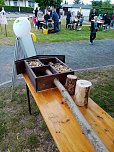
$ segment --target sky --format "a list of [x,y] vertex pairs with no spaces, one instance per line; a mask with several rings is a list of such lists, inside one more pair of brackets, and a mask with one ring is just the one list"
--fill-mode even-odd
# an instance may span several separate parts
[[[84,4],[91,4],[91,1],[93,0],[80,0],[83,1]],[[73,4],[73,1],[75,0],[66,0],[68,3],[69,4]],[[114,0],[110,0],[112,1],[110,2],[114,4]],[[64,1],[66,1],[64,0],[62,0]]]

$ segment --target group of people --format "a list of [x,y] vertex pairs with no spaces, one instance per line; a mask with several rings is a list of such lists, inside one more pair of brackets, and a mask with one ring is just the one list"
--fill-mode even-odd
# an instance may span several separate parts
[[[104,32],[106,30],[108,26],[114,28],[114,13],[112,16],[112,20],[109,18],[107,14],[102,14],[104,15],[99,14],[98,17],[96,11],[94,8],[92,15],[91,13],[91,18],[90,35],[90,44],[93,45],[93,41],[96,37],[96,33],[99,29],[99,27],[100,27],[104,28]],[[36,8],[34,13],[35,15],[33,19],[34,25],[38,27],[38,30],[40,26],[40,22],[44,22],[46,25],[50,25],[50,24],[52,25],[54,29],[54,33],[58,32],[60,31],[59,27],[59,23],[60,17],[59,15],[55,10],[47,11],[45,15],[42,14],[44,13],[39,12],[37,8]],[[84,18],[80,11],[77,12],[77,15],[75,15],[69,11],[67,12],[66,21],[66,27],[67,29],[70,24],[74,25],[71,27],[75,30],[81,30],[81,27],[83,23],[84,19]]]
[[113,13],[111,18],[108,14],[105,14],[107,13],[97,15],[97,12],[94,8],[93,11],[90,13],[89,20],[90,21],[94,19],[94,16],[98,16],[98,20],[99,20],[104,24],[100,24],[103,25],[104,29],[104,31],[109,27],[110,29],[110,27],[113,28],[114,28],[114,15]]
[[104,15],[99,14],[99,16],[95,15],[97,14],[95,10],[93,10],[91,21],[90,32],[90,44],[93,45],[93,41],[96,37],[96,33],[101,26],[102,26],[104,32],[108,27],[110,28],[114,28],[114,14],[112,15],[112,19],[110,19],[110,17],[106,14],[102,14]]
[[46,23],[47,28],[49,25],[49,27],[53,27],[54,31],[53,32],[55,33],[60,31],[59,24],[60,17],[58,13],[57,13],[55,9],[47,11],[45,15],[44,16],[43,12],[39,11],[37,7],[34,12],[33,23],[34,21],[34,25],[38,30],[40,28],[40,24],[42,21],[45,25]]
[[68,28],[70,23],[71,24],[74,26],[72,26],[73,30],[81,30],[81,27],[83,23],[84,19],[84,18],[80,11],[77,11],[77,15],[73,14],[73,11],[72,14],[69,10],[66,17],[66,28]]

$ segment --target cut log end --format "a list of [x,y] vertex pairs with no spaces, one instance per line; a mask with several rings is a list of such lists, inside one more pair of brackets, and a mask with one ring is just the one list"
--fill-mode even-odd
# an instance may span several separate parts
[[75,89],[77,78],[75,75],[67,75],[65,86],[65,87],[69,93],[70,95],[74,95],[75,93]]
[[75,94],[75,98],[77,102],[75,103],[79,106],[85,106],[87,109],[88,103],[88,99],[90,90],[90,86],[92,85],[90,81],[84,80],[78,80],[76,86]]

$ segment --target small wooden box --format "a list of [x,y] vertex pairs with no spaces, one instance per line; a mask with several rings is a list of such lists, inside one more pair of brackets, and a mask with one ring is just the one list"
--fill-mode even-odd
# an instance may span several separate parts
[[[55,86],[53,82],[56,77],[63,85],[64,85],[66,81],[66,78],[68,74],[74,74],[74,71],[72,69],[68,68],[68,66],[59,59],[56,57],[43,57],[39,58],[31,58],[23,60],[22,64],[24,68],[23,71],[21,68],[22,72],[27,73],[28,76],[36,91],[40,91],[52,88],[56,87]],[[57,64],[61,64],[59,65],[66,67],[68,70],[65,72],[61,72],[63,73],[58,72],[54,66],[55,65]],[[36,61],[34,60],[38,61],[37,60],[42,64],[40,66],[32,67],[30,64],[31,61]],[[52,75],[47,75],[46,72],[47,69],[51,71],[52,73]],[[18,68],[20,67],[20,65],[18,62],[19,67],[17,65],[18,72],[20,72],[20,70]]]

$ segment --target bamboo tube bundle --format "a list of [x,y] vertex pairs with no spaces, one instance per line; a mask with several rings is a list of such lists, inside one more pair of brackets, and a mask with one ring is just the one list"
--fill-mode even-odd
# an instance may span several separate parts
[[75,89],[77,78],[75,75],[69,75],[71,74],[67,75],[65,86],[65,87],[69,93],[70,95],[74,95],[75,93]]
[[88,100],[90,89],[90,88],[92,84],[90,81],[84,80],[77,80],[75,94],[76,104],[79,106],[87,106],[88,104]]

